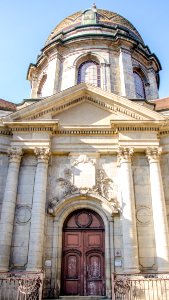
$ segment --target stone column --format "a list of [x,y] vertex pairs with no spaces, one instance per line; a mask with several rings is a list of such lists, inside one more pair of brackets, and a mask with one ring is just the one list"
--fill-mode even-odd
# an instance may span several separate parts
[[17,196],[18,178],[21,158],[22,156],[22,149],[20,148],[11,148],[9,151],[9,163],[8,172],[6,180],[6,185],[3,199],[1,215],[0,226],[0,271],[8,271],[10,257],[11,243],[12,241],[13,227],[15,211],[16,200]]
[[27,271],[40,271],[42,268],[43,246],[44,238],[45,211],[46,197],[47,176],[49,156],[50,153],[49,148],[36,148],[35,153],[38,159],[37,164],[35,179],[34,191],[32,208],[31,223],[30,234],[29,247],[28,256]]
[[118,156],[120,165],[121,181],[122,205],[122,220],[123,242],[123,267],[125,273],[139,273],[138,251],[137,232],[136,226],[135,209],[135,201],[134,194],[133,181],[131,163],[131,159],[133,152],[133,148],[119,148]]
[[152,198],[152,207],[153,215],[154,229],[156,249],[157,260],[158,270],[160,272],[168,272],[169,268],[169,236],[167,219],[166,212],[166,207],[162,180],[160,164],[159,159],[160,159],[161,149],[157,147],[152,148],[147,148],[146,153],[149,161],[150,171],[151,194]]

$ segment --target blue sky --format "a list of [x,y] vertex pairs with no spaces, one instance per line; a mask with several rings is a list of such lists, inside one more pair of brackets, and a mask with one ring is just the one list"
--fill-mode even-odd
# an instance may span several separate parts
[[[30,97],[30,85],[26,78],[27,70],[30,63],[35,63],[38,55],[52,29],[65,17],[77,11],[91,7],[92,1],[85,0],[81,1],[75,0],[64,0],[60,1],[56,0],[0,0],[0,71],[0,98],[18,103],[25,99]],[[130,21],[137,28],[145,42],[149,47],[152,52],[156,54],[160,61],[163,69],[160,73],[161,82],[160,87],[160,99],[169,95],[169,6],[169,0],[143,0],[139,1],[133,0],[103,0],[95,0],[97,7],[110,10],[119,13]]]

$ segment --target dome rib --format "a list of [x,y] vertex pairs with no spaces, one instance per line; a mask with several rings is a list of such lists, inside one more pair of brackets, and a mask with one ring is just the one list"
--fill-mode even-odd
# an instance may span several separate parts
[[[141,43],[144,43],[142,38],[136,28],[126,19],[120,15],[116,13],[106,10],[101,9],[97,9],[97,21],[96,26],[102,25],[116,27],[118,26],[130,31],[131,32],[135,35],[137,39],[139,39]],[[51,33],[48,38],[45,44],[46,45],[50,43],[54,38],[56,36],[60,33],[62,32],[66,32],[72,30],[74,30],[77,26],[82,25],[83,27],[82,21],[82,17],[84,12],[80,11],[79,11],[67,17],[58,24]]]

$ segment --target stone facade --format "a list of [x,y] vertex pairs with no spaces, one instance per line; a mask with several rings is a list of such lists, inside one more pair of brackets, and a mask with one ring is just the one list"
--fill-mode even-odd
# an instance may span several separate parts
[[[112,289],[111,276],[113,272],[135,274],[141,272],[169,272],[169,238],[168,231],[169,201],[168,197],[169,165],[169,123],[165,115],[155,112],[151,103],[146,101],[158,98],[158,85],[156,79],[159,69],[157,61],[147,52],[147,57],[143,56],[138,48],[133,50],[134,40],[127,40],[109,41],[108,37],[99,42],[96,37],[92,39],[80,36],[78,41],[70,38],[70,31],[64,32],[64,43],[53,46],[53,42],[46,45],[43,51],[49,52],[47,57],[40,57],[36,66],[30,66],[28,76],[32,85],[32,105],[25,105],[20,109],[1,118],[0,145],[0,259],[0,271],[19,270],[34,272],[44,270],[46,295],[52,294],[56,297],[60,294],[62,265],[62,241],[64,222],[72,212],[82,209],[88,209],[98,213],[103,221],[105,230],[105,245],[104,268],[106,290],[103,294],[110,298]],[[86,60],[95,60],[100,66],[101,86],[97,87],[89,83],[77,84],[78,66]],[[145,78],[145,92],[147,100],[136,99],[136,90],[133,71],[140,69]],[[96,27],[84,26],[84,31],[88,30],[88,34],[100,30]],[[146,49],[140,39],[140,47]],[[104,31],[111,29],[105,26]],[[77,38],[79,33],[77,28]]]

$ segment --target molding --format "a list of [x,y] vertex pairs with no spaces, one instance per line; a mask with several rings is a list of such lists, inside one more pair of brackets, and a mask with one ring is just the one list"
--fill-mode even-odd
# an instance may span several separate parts
[[144,117],[140,116],[137,112],[131,112],[130,108],[123,107],[118,104],[111,105],[102,101],[86,95],[83,96],[72,100],[59,106],[48,108],[47,109],[40,112],[31,117],[28,117],[27,120],[32,120],[43,116],[50,113],[53,114],[60,113],[76,105],[86,101],[90,103],[96,104],[99,107],[107,110],[113,113],[119,114],[117,113],[119,113],[133,119],[140,120],[144,120]]
[[1,125],[0,130],[0,135],[12,136],[12,132],[11,131],[8,127],[4,126],[2,127]]
[[112,120],[111,123],[111,128],[114,129],[115,132],[128,131],[156,131],[158,132],[163,125],[164,123],[164,121],[146,120],[136,120],[138,121],[130,120]]
[[112,93],[107,91],[103,91],[100,87],[95,87],[91,84],[81,83],[60,92],[51,96],[44,98],[40,101],[26,107],[21,110],[7,116],[3,118],[4,122],[8,122],[16,120],[34,120],[46,114],[60,112],[82,101],[86,100],[98,105],[104,109],[106,109],[119,115],[124,114],[128,119],[145,120],[163,120],[163,122],[166,118],[158,113],[136,103],[121,96]]
[[99,128],[97,129],[89,127],[90,128],[78,129],[74,128],[70,129],[56,130],[54,133],[54,134],[59,135],[112,135],[110,136],[114,135],[117,135],[117,132],[114,130],[109,129],[105,129]]
[[59,123],[58,120],[44,120],[46,119],[38,121],[39,120],[33,121],[23,121],[5,122],[4,120],[3,124],[10,128],[12,132],[16,132],[35,131],[51,132],[55,131],[58,127]]

